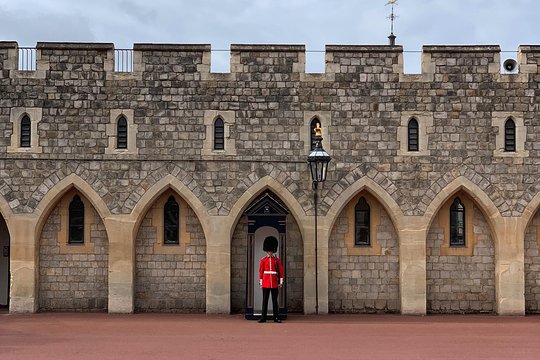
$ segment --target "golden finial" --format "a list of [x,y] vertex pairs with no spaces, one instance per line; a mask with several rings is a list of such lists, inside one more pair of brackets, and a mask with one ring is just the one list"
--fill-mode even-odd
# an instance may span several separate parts
[[317,137],[321,137],[322,135],[322,128],[320,127],[320,123],[317,123],[315,129],[314,127],[315,132],[315,136]]

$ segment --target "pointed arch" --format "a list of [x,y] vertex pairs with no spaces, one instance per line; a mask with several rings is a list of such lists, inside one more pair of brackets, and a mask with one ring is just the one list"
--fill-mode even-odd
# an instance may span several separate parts
[[116,139],[117,137],[116,148],[119,149],[127,149],[128,147],[128,122],[125,116],[123,114],[118,117],[116,124]]
[[365,190],[375,197],[383,207],[391,219],[399,239],[399,230],[405,227],[404,215],[400,207],[397,203],[380,185],[370,178],[366,176],[364,176],[345,189],[333,203],[326,215],[325,218],[327,226],[325,228],[328,233],[327,236],[329,238],[331,232],[340,214],[350,201],[360,192]]
[[213,133],[214,137],[213,148],[215,150],[224,150],[225,148],[225,124],[223,120],[219,115],[214,121]]
[[[92,205],[96,210],[103,221],[111,215],[110,211],[106,204],[100,195],[93,189],[91,185],[76,174],[70,174],[54,185],[41,199],[34,212],[38,219],[36,229],[35,238],[39,239],[42,229],[46,222],[50,214],[65,194],[73,188],[80,192]],[[106,232],[108,237],[108,228]]]
[[407,145],[408,151],[415,151],[415,152],[419,151],[419,126],[418,122],[415,117],[413,117],[408,121],[407,132]]
[[200,223],[206,238],[208,234],[208,227],[210,223],[208,214],[204,205],[194,193],[182,182],[176,177],[170,174],[168,174],[148,189],[140,199],[132,211],[130,216],[135,223],[133,230],[135,236],[147,212],[157,199],[166,191],[170,189],[176,192],[191,208],[195,213]]
[[516,150],[516,125],[512,117],[509,117],[506,121],[504,127],[504,151],[507,152],[515,152]]
[[286,187],[275,179],[268,175],[260,179],[244,192],[242,196],[235,202],[229,214],[229,218],[231,222],[229,238],[232,238],[234,230],[236,227],[243,213],[250,204],[255,199],[265,190],[269,190],[275,193],[283,202],[285,204],[299,226],[303,239],[305,239],[304,228],[302,225],[306,223],[307,219],[305,211],[297,200]]
[[9,235],[12,236],[10,228],[10,225],[11,219],[14,215],[14,214],[9,204],[6,200],[4,196],[0,195],[0,216],[5,220]]
[[535,196],[529,202],[523,211],[521,216],[519,219],[520,223],[520,227],[523,233],[526,231],[534,217],[540,208],[540,192],[537,192]]
[[20,139],[19,146],[22,148],[30,148],[31,146],[31,139],[32,135],[31,130],[31,120],[28,114],[25,113],[22,118],[20,122]]
[[317,125],[318,124],[322,129],[322,124],[318,116],[313,116],[310,122],[310,139],[309,137],[310,150],[313,150],[315,147],[316,140],[315,133],[315,129]]
[[464,191],[475,203],[483,213],[490,228],[495,244],[497,244],[497,236],[496,225],[502,217],[498,209],[489,197],[480,187],[464,176],[459,176],[442,189],[434,198],[429,205],[424,214],[423,219],[424,226],[427,232],[428,231],[438,212],[443,205],[455,194],[460,191]]

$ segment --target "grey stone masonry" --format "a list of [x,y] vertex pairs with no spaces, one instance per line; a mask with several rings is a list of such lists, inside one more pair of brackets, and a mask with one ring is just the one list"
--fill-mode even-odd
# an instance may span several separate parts
[[234,231],[231,244],[231,313],[240,313],[244,311],[246,300],[247,266],[247,254],[248,250],[247,243],[248,225],[247,220],[247,216],[242,216],[237,225]]
[[400,312],[399,287],[399,251],[397,235],[390,219],[385,211],[381,209],[381,222],[377,229],[377,239],[382,251],[381,255],[353,255],[347,254],[347,246],[345,236],[350,226],[346,214],[342,213],[339,217],[332,231],[329,246],[329,258],[328,262],[329,274],[329,286],[328,295],[330,312],[345,313],[365,313]]
[[427,241],[427,311],[431,313],[476,313],[485,312],[490,313],[495,311],[495,269],[494,246],[487,222],[479,209],[475,205],[474,212],[474,221],[473,230],[476,241],[472,256],[441,256],[440,249],[444,238],[442,229],[433,223],[429,231]]
[[[105,227],[98,214],[92,208],[85,211],[94,211],[94,224],[90,224],[90,240],[93,251],[89,253],[62,254],[57,234],[60,230],[60,214],[57,206],[50,215],[44,227],[40,241],[39,248],[39,310],[44,311],[106,311],[108,304],[108,241]],[[75,247],[79,245],[71,245]]]
[[[199,221],[192,209],[188,207],[186,218],[186,231],[190,237],[190,242],[186,246],[184,254],[167,254],[156,251],[154,247],[157,240],[155,224],[152,224],[152,208],[147,214],[140,227],[136,240],[135,304],[135,310],[142,312],[167,312],[204,313],[206,305],[206,293],[205,289],[206,275],[206,245],[203,231]],[[180,238],[180,243],[186,239]]]
[[540,213],[537,213],[528,228],[525,237],[525,311],[529,313],[540,313],[540,250],[538,233],[540,224]]
[[288,312],[293,312],[302,313],[304,308],[303,305],[304,295],[304,250],[302,237],[298,225],[294,219],[290,214],[287,218],[287,230],[286,261],[284,265],[286,287],[287,295],[287,306]]
[[[43,195],[62,178],[76,171],[103,197],[112,214],[128,214],[147,188],[167,174],[175,175],[199,197],[210,214],[227,215],[248,182],[268,176],[284,181],[309,215],[313,214],[309,176],[305,162],[304,139],[300,137],[305,112],[329,112],[330,124],[323,130],[329,133],[332,160],[326,187],[321,193],[320,212],[323,216],[350,181],[365,176],[372,178],[390,194],[406,215],[422,215],[439,190],[459,176],[463,176],[486,192],[503,216],[519,216],[526,205],[540,189],[535,180],[540,172],[538,165],[540,131],[534,119],[539,118],[538,61],[540,50],[539,46],[522,46],[519,52],[524,73],[517,75],[499,74],[500,50],[498,46],[424,46],[422,75],[405,75],[402,70],[402,48],[398,46],[351,46],[329,45],[326,49],[326,72],[322,74],[305,74],[305,48],[301,45],[232,45],[231,50],[231,74],[210,74],[210,45],[174,45],[134,44],[134,73],[113,73],[114,52],[111,44],[37,43],[37,70],[43,77],[15,71],[17,43],[3,41],[0,46],[0,133],[0,191],[15,213],[32,213]],[[498,129],[492,125],[492,112],[522,112],[526,131],[524,146],[529,155],[523,158],[493,157]],[[433,113],[433,126],[427,129],[429,156],[412,157],[400,155],[397,133],[403,111]],[[11,108],[42,108],[42,119],[37,125],[41,153],[5,153],[12,133]],[[206,133],[203,114],[208,110],[235,112],[228,137],[235,140],[236,156],[217,154],[207,157],[201,155]],[[138,154],[123,155],[106,153],[108,142],[106,127],[110,122],[110,111],[131,108],[138,130],[135,135]]]

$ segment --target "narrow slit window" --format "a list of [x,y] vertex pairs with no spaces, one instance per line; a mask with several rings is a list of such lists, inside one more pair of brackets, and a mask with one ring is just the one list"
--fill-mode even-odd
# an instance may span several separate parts
[[165,204],[164,209],[164,245],[179,245],[179,210],[179,206],[174,196],[170,196]]
[[370,207],[364,197],[361,197],[355,207],[355,246],[371,246],[370,235]]
[[69,205],[69,227],[68,244],[84,244],[84,227],[85,207],[79,195],[75,195],[73,199]]
[[408,151],[419,151],[419,128],[418,121],[414,118],[413,118],[409,121],[408,126]]
[[221,118],[217,118],[214,123],[214,150],[223,150],[224,148],[224,122]]
[[320,120],[317,118],[315,118],[311,121],[310,126],[310,150],[312,150],[314,149],[316,144],[315,129],[317,126],[318,123],[320,128],[321,126],[322,128]]
[[127,149],[128,141],[128,130],[127,121],[125,117],[121,116],[118,121],[117,126],[117,148],[120,149]]
[[26,115],[22,118],[21,122],[20,133],[20,147],[27,148],[31,147],[31,122],[30,118]]
[[510,117],[505,123],[505,128],[504,141],[505,151],[508,152],[515,152],[516,150],[516,128],[515,123]]
[[450,208],[450,246],[465,246],[466,244],[465,214],[465,208],[459,197],[456,197],[453,202]]

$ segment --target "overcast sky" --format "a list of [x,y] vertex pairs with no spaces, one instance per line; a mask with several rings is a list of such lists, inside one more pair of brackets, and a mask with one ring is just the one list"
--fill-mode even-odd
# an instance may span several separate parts
[[[149,0],[0,0],[0,39],[15,40],[22,46],[35,46],[37,41],[70,41],[113,42],[117,48],[131,48],[133,43],[144,42],[167,43],[198,43],[211,44],[213,50],[229,49],[230,44],[247,43],[276,43],[305,44],[308,51],[323,50],[325,44],[387,44],[390,27],[387,17],[391,7],[385,6],[386,0]],[[420,51],[423,44],[499,44],[503,50],[516,52],[519,44],[540,44],[540,0],[398,0],[395,30],[397,41],[407,51]],[[213,52],[214,71],[228,67],[228,53]],[[308,53],[308,70],[322,70],[322,54]],[[418,61],[413,53],[410,61]],[[514,55],[509,53],[502,58]]]

